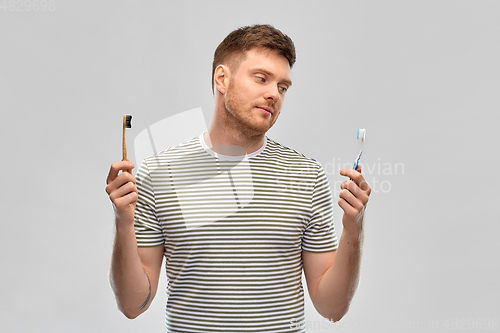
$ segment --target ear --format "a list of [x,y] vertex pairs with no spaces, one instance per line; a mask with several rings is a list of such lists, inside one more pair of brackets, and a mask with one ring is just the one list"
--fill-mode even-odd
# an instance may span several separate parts
[[216,68],[214,72],[214,85],[215,89],[221,93],[223,95],[225,94],[229,81],[230,75],[230,71],[228,66],[220,64]]

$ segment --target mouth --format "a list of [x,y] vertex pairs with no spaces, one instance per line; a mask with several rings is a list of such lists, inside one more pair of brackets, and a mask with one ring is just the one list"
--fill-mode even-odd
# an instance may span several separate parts
[[267,107],[265,107],[257,106],[256,108],[263,112],[267,114],[273,114],[273,110]]

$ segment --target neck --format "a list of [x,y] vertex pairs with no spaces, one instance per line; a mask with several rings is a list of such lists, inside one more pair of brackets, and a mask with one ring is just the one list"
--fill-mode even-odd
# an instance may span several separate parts
[[207,146],[217,153],[230,156],[238,156],[253,153],[262,147],[265,141],[264,134],[258,137],[254,137],[250,139],[241,133],[225,129],[218,129],[211,125],[210,130],[204,133],[204,139]]

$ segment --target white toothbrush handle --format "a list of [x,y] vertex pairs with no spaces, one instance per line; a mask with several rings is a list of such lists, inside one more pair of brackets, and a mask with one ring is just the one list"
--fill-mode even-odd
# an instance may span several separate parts
[[353,169],[356,170],[359,164],[360,159],[363,152],[362,150],[361,150],[356,159],[354,163],[354,165]]

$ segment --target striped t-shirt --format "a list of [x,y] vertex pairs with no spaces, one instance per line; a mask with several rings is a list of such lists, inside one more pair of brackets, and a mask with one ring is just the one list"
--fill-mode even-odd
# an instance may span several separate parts
[[206,145],[201,135],[183,144],[168,149],[144,160],[137,173],[138,199],[135,216],[135,225],[138,247],[163,246],[166,260],[167,288],[166,325],[168,332],[304,332],[304,300],[301,280],[302,268],[301,251],[320,252],[336,250],[338,243],[333,222],[333,202],[327,177],[319,163],[266,137],[264,145],[256,152],[243,156],[226,156],[215,153]]

